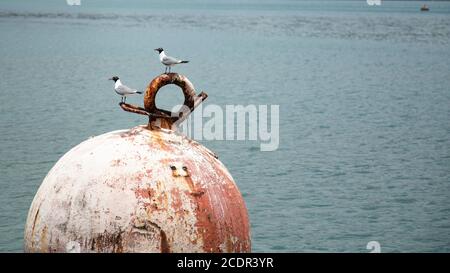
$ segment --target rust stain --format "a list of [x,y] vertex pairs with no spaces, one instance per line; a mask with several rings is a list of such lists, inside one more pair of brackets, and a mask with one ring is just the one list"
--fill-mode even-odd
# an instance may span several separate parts
[[[213,213],[212,203],[209,197],[209,194],[200,194],[195,197],[195,202],[197,205],[196,210],[196,214],[197,220],[196,227],[198,228],[198,232],[199,236],[203,237],[203,241],[204,243],[203,248],[205,252],[223,252],[220,248],[223,239],[220,235],[219,229],[217,225],[220,222],[216,214]],[[196,188],[191,176],[183,177],[186,182],[191,190],[191,193],[199,192]],[[185,163],[188,169],[194,170],[194,164],[189,161]],[[208,187],[208,192],[210,189]]]
[[136,197],[140,197],[146,199],[150,199],[154,196],[156,195],[154,190],[151,188],[137,188],[135,191],[135,193]]
[[103,252],[122,253],[123,251],[123,245],[122,234],[123,232],[119,230],[118,232],[112,233],[108,233],[105,229],[104,233],[98,235],[92,239],[91,240],[90,244],[91,248],[91,250],[94,250],[98,252]]
[[[217,183],[211,184],[201,196],[196,198],[197,206],[197,211],[196,213],[198,222],[199,234],[203,235],[204,249],[207,252],[220,252],[224,251],[231,252],[250,252],[251,248],[250,243],[250,230],[247,212],[242,196],[233,181],[227,179],[229,177],[218,161],[210,161],[213,165],[216,173],[200,172],[195,173],[204,181],[217,181],[217,177],[224,179],[226,183]],[[189,170],[196,167],[187,162]],[[224,245],[226,249],[221,249],[219,245]]]
[[161,253],[170,253],[170,247],[168,243],[166,234],[161,228],[160,232],[161,242],[160,246],[161,250]]
[[161,191],[164,187],[163,182],[162,182],[159,180],[157,180],[156,183],[156,187],[159,193],[160,191],[161,193]]
[[219,234],[217,225],[218,221],[214,214],[211,214],[211,203],[207,195],[204,195],[197,199],[197,207],[196,212],[197,222],[196,227],[197,225],[199,235],[203,237],[203,241],[204,243],[203,248],[205,252],[222,252],[219,246],[221,245],[222,239]]
[[92,251],[96,250],[95,249],[96,242],[94,237],[91,241],[91,249],[90,247],[91,251]]
[[160,233],[160,252],[163,253],[171,253],[171,249],[168,241],[167,236],[163,229],[157,224],[153,222],[149,221],[148,220],[148,224],[154,228],[156,228]]
[[135,190],[135,196],[140,200],[141,204],[145,209],[150,211],[158,209],[158,205],[153,201],[155,201],[156,191],[151,188],[139,188]]
[[137,173],[134,177],[133,181],[140,182],[142,181],[145,176],[145,173],[139,172],[141,173]]
[[234,246],[230,237],[228,236],[226,240],[226,246],[227,252],[233,252]]
[[[220,219],[221,215],[217,214],[214,210],[214,206],[220,205],[222,204],[217,204],[210,200],[210,194],[215,194],[215,188],[208,187],[207,189],[197,189],[191,175],[186,175],[182,176],[175,176],[175,179],[178,179],[187,185],[189,194],[195,198],[193,201],[196,205],[195,215],[197,219],[196,227],[198,236],[203,237],[203,248],[205,252],[218,252],[227,251],[231,252],[232,246],[224,250],[220,246],[227,240],[226,233],[219,226],[225,223]],[[182,162],[183,170],[187,172],[191,170],[201,177],[199,178],[207,182],[210,177],[213,182],[214,181],[214,177],[204,174],[200,171],[197,172],[198,168],[194,162],[186,161]],[[185,212],[180,209],[182,204],[177,199],[180,193],[176,190],[171,192],[171,196],[173,200],[172,206],[178,215],[182,216]],[[235,200],[230,199],[228,200],[220,200],[223,202],[235,202]],[[173,167],[176,164],[167,164]],[[207,193],[208,191],[212,191],[212,193]],[[166,164],[169,162],[163,162]]]
[[166,209],[168,206],[168,197],[166,192],[164,190],[157,198],[158,203],[162,206],[159,207],[162,208]]
[[[217,190],[216,190],[219,202],[225,205],[226,216],[223,220],[223,227],[225,227],[225,233],[235,239],[232,242],[234,252],[251,252],[251,245],[249,220],[247,210],[241,194],[233,181],[227,182],[229,183],[217,185]],[[215,168],[219,177],[228,178],[227,174],[220,164],[219,162],[215,162]],[[213,204],[217,206],[218,204]]]
[[192,193],[196,191],[195,188],[194,184],[191,177],[189,176],[185,177],[184,176],[184,180],[188,186],[190,193]]
[[111,163],[111,167],[126,166],[126,162],[125,162],[120,159],[115,159],[117,160],[112,160]]
[[205,192],[203,191],[198,191],[194,192],[189,193],[193,196],[198,197],[202,196]]
[[138,134],[138,130],[131,130],[124,132],[120,133],[120,137],[126,139],[127,141],[134,142],[137,134]]
[[[66,194],[68,198],[81,195],[80,208],[86,208],[80,213],[91,213],[86,217],[87,221],[107,219],[100,224],[93,223],[88,233],[75,235],[85,251],[102,252],[128,252],[145,250],[158,251],[165,253],[177,251],[232,252],[246,252],[251,250],[250,230],[245,203],[231,176],[223,165],[216,158],[215,154],[197,143],[188,141],[164,130],[155,129],[150,132],[141,126],[120,134],[122,141],[116,133],[114,138],[108,138],[116,148],[118,141],[137,142],[132,145],[134,150],[120,157],[115,154],[110,157],[104,157],[107,166],[114,167],[136,164],[137,172],[107,175],[104,179],[97,179],[94,172],[92,182],[112,187],[98,192],[107,196],[97,196],[93,193],[85,193],[79,189],[75,192],[63,193],[68,190],[63,186],[59,195]],[[67,237],[57,237],[61,233],[66,236],[70,231],[59,222],[44,227],[38,219],[50,219],[49,213],[37,208],[35,215],[30,215],[31,234],[36,233],[36,238],[40,237],[40,247],[43,252],[56,250],[52,244],[59,241],[63,246]],[[129,203],[109,203],[106,207],[86,211],[99,202],[99,198],[108,198],[110,195],[132,197]],[[135,226],[120,226],[129,218],[136,222]],[[64,215],[72,213],[68,205],[61,205]],[[57,180],[62,185],[76,182],[76,177],[67,181]],[[142,239],[144,235],[148,237],[148,246]],[[116,210],[117,204],[126,204]],[[32,246],[39,243],[37,238],[35,243],[31,240]],[[69,238],[73,238],[74,234],[70,233]],[[127,148],[131,143],[125,143]],[[170,166],[176,166],[175,171]],[[138,229],[140,235],[136,237]]]
[[161,133],[161,131],[156,129],[151,131],[153,132],[151,136],[150,142],[153,147],[154,144],[155,148],[156,149],[160,149],[167,152],[173,152],[175,151],[173,145],[172,147],[173,144],[167,142],[167,141],[164,134]]
[[[38,216],[39,215],[40,207],[39,207],[36,213],[33,221],[32,228],[31,236],[33,237],[34,235],[35,227]],[[34,240],[33,241],[34,243]]]
[[180,211],[182,211],[182,208],[183,204],[180,197],[180,193],[178,189],[177,188],[173,188],[171,191],[172,203],[171,202],[172,207],[175,211],[177,213]]
[[194,184],[192,178],[189,176],[185,177],[183,177],[186,184],[187,184],[190,191],[189,193],[193,196],[195,197],[199,197],[203,195],[205,192],[205,191],[201,189],[197,189],[197,188]]
[[44,226],[41,233],[40,242],[41,252],[46,252],[48,248],[47,233],[47,226]]

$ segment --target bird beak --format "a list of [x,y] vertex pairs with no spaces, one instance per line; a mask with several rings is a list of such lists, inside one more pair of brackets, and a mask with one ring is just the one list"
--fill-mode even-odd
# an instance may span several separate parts
[[160,51],[158,49],[154,49],[154,51]]
[[109,78],[108,80],[113,80],[113,78]]

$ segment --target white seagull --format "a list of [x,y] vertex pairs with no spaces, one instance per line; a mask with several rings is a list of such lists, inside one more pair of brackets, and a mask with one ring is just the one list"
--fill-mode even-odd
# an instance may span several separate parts
[[171,67],[177,64],[186,63],[187,63],[190,61],[180,60],[170,56],[167,56],[164,51],[163,48],[158,48],[154,50],[160,53],[159,54],[160,62],[166,66],[165,71],[165,73],[167,73],[167,69],[169,69],[169,74],[171,70]]
[[122,98],[121,102],[125,103],[127,95],[138,94],[142,94],[142,92],[135,89],[131,89],[131,88],[127,86],[122,84],[119,78],[120,77],[115,76],[111,78],[108,80],[112,80],[116,83],[115,84],[114,88],[116,93],[122,96]]

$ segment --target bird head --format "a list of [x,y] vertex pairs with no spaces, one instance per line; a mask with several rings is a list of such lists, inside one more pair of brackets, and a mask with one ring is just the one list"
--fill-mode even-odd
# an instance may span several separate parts
[[113,77],[108,80],[113,80],[115,82],[120,79],[119,78],[118,76],[113,76]]
[[153,50],[158,51],[156,52],[160,53],[165,50],[162,49],[164,48],[157,48]]

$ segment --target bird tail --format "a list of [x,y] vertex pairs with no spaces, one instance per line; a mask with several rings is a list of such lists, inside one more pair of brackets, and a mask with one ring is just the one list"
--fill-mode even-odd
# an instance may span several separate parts
[[190,61],[182,61],[179,63],[188,63]]
[[140,91],[136,91],[137,94],[142,94],[144,92]]

